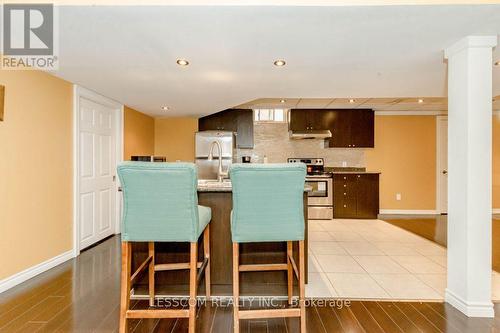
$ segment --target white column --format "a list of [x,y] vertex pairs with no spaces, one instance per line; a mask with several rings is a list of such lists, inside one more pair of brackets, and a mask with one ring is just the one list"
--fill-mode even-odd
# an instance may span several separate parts
[[466,315],[472,317],[494,317],[494,312],[491,300],[492,214],[492,49],[497,43],[497,36],[468,36],[445,50],[445,57],[448,61],[448,245],[448,279],[445,300]]

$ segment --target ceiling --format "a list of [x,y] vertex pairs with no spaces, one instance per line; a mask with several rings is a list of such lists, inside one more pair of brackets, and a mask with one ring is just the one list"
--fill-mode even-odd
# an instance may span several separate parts
[[[365,108],[374,103],[397,109],[415,107],[412,99],[423,95],[429,102],[428,108],[442,108],[432,97],[446,97],[446,67],[442,50],[468,34],[500,34],[500,5],[441,6],[324,6],[318,7],[294,6],[69,6],[60,8],[60,69],[55,75],[88,88],[153,116],[205,115],[267,97],[296,96],[298,105],[306,103],[327,103],[331,106],[345,104],[346,97],[362,101]],[[494,94],[500,95],[500,67],[494,67]],[[175,63],[180,57],[191,61],[188,67],[180,67]],[[272,61],[283,58],[288,64],[280,68],[273,65]],[[494,60],[500,59],[498,48],[494,53]],[[169,106],[169,111],[162,111],[160,106]],[[357,96],[372,96],[368,100]],[[388,96],[394,96],[388,101],[382,101]]]
[[419,99],[415,98],[358,98],[354,99],[344,98],[320,98],[316,99],[312,98],[291,99],[271,98],[259,99],[238,106],[238,108],[311,108],[315,109],[334,108],[367,108],[379,111],[447,111],[447,98],[422,98],[420,104]]
[[[309,108],[316,109],[335,108],[350,109],[365,108],[372,109],[376,111],[414,111],[447,112],[447,98],[443,97],[437,97],[430,98],[421,97],[419,98],[358,98],[354,99],[346,98],[264,98],[258,99],[236,106],[238,108],[248,109],[269,108],[283,108],[287,109],[296,108]],[[493,97],[493,111],[500,111],[500,96]]]

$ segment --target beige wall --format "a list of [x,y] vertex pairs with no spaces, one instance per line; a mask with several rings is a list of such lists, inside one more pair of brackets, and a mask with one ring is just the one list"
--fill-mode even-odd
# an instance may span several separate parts
[[124,109],[124,160],[130,160],[131,155],[154,155],[155,125],[155,120],[151,117],[133,109],[125,106]]
[[[380,180],[380,209],[387,209],[434,210],[436,205],[436,118],[432,116],[375,116],[375,148],[366,150],[365,157],[367,168],[371,170],[378,170],[382,172]],[[396,193],[401,193],[402,201],[396,201]]]
[[159,118],[155,119],[155,155],[166,156],[167,160],[171,162],[178,160],[193,162],[195,157],[195,133],[198,129],[198,119],[190,117],[174,117],[170,118]]
[[[380,186],[380,204],[382,209],[436,210],[436,181],[435,177],[436,169],[436,152],[435,148],[436,132],[436,118],[432,116],[376,116],[375,148],[366,151],[365,156],[367,168],[382,171]],[[500,209],[500,115],[495,115],[493,119],[493,208]],[[396,193],[402,193],[402,201],[396,201]]]
[[0,84],[5,86],[5,114],[4,121],[0,123],[0,267],[0,280],[72,249],[72,84],[42,72],[34,71],[0,71]]

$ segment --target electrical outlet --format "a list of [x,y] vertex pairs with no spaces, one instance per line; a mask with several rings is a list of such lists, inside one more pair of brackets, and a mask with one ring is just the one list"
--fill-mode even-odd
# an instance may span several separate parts
[[401,193],[396,193],[396,199],[397,201],[401,201]]

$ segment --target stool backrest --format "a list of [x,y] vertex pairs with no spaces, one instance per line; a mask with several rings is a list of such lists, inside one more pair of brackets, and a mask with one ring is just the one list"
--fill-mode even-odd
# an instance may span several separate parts
[[253,242],[304,240],[304,216],[303,198],[306,170],[305,164],[233,164],[230,170],[230,176],[232,183],[233,191],[232,234],[233,242]]
[[195,165],[191,163],[164,163],[142,162],[124,162],[118,166],[118,173],[122,187],[123,195],[122,240],[127,241],[196,241],[198,233],[197,172]]

